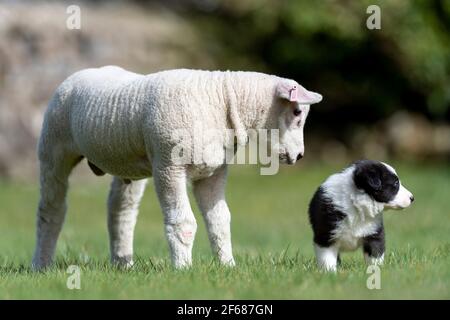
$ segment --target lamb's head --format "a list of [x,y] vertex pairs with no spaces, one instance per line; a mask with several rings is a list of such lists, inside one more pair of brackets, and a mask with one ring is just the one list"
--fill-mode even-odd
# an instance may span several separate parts
[[279,142],[274,151],[279,153],[280,162],[284,163],[293,164],[298,160],[302,158],[304,154],[304,137],[303,130],[308,113],[309,113],[310,105],[322,101],[322,95],[307,90],[294,81],[285,79],[281,79],[277,85],[274,109],[276,110],[277,123],[276,125],[279,130]]

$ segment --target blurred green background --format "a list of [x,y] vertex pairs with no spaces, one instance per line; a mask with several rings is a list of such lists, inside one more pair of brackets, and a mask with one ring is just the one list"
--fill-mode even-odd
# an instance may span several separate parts
[[[303,0],[213,0],[117,1],[0,1],[0,177],[27,178],[36,173],[35,143],[40,131],[43,111],[55,87],[70,74],[83,68],[114,64],[144,74],[160,70],[180,67],[209,69],[261,71],[295,79],[304,86],[323,95],[323,102],[313,107],[306,129],[306,161],[342,162],[361,157],[398,158],[408,161],[450,161],[450,2],[435,0],[348,1],[344,0],[307,1]],[[81,11],[81,30],[69,30],[65,24],[70,14],[65,12],[69,4],[77,4]],[[379,4],[382,29],[369,30],[366,25],[368,5]]]

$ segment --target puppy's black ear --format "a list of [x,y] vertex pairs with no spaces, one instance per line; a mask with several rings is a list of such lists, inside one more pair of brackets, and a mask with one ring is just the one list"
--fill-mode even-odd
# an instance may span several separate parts
[[374,190],[378,191],[381,190],[382,185],[381,184],[381,180],[377,172],[373,172],[368,176],[367,181],[368,185]]
[[364,161],[355,163],[355,169],[353,178],[357,188],[365,190],[367,193],[371,194],[371,191],[380,191],[382,187],[381,177],[380,174],[372,164],[372,163]]

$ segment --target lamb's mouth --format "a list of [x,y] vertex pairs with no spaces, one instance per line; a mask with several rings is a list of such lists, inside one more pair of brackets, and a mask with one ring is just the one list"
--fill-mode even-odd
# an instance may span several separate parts
[[279,156],[279,161],[284,164],[288,164],[291,165],[295,164],[296,161],[292,159],[288,155],[284,153],[280,153]]

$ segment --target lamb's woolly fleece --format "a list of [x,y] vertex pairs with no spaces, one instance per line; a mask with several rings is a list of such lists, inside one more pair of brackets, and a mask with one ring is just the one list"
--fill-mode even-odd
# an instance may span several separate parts
[[[281,81],[279,77],[253,72],[237,72],[201,71],[181,69],[161,72],[144,76],[124,70],[118,67],[110,66],[97,69],[88,69],[76,73],[63,82],[57,91],[48,111],[47,122],[55,122],[42,130],[49,135],[59,135],[59,139],[73,144],[70,151],[84,156],[104,171],[117,176],[129,178],[142,178],[151,176],[151,165],[148,161],[148,155],[159,157],[170,162],[170,152],[175,144],[179,142],[171,133],[176,129],[194,130],[193,124],[197,121],[207,128],[214,128],[225,133],[227,128],[235,129],[239,144],[246,144],[246,130],[250,128],[277,128],[277,122],[272,105],[277,84]],[[222,144],[229,142],[224,135]],[[296,81],[284,80],[295,85]]]

